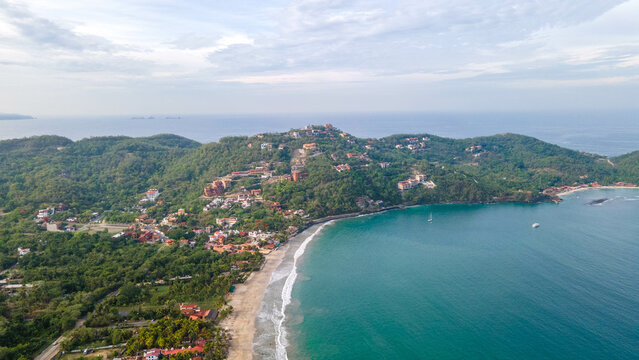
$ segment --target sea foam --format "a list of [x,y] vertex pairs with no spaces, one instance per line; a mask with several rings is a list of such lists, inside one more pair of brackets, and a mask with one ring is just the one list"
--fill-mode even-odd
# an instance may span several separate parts
[[333,221],[330,221],[323,224],[314,231],[311,235],[306,238],[295,252],[293,259],[293,265],[290,272],[287,277],[281,293],[281,299],[282,301],[279,313],[279,321],[276,327],[276,360],[288,360],[286,348],[288,344],[286,338],[286,331],[284,325],[286,318],[285,312],[287,307],[291,302],[292,291],[297,277],[297,263],[299,258],[303,255],[308,244],[314,239],[316,235],[320,233],[326,225],[333,223]]

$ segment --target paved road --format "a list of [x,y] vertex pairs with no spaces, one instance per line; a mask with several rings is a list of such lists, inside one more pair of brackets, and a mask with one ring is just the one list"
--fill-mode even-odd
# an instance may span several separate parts
[[[49,360],[53,359],[60,349],[61,342],[65,340],[65,336],[60,336],[55,342],[50,345],[39,355],[35,357],[35,360]],[[74,330],[82,326],[86,320],[86,315],[77,321],[74,327]]]
[[[63,335],[58,338],[55,342],[50,345],[39,355],[35,357],[35,360],[50,360],[54,358],[56,354],[60,351],[60,346],[61,342],[67,338]],[[79,328],[83,326],[87,318],[87,314],[77,321],[73,329],[74,330]],[[110,297],[115,295],[119,292],[117,290],[108,294],[103,298],[96,303],[97,305]]]

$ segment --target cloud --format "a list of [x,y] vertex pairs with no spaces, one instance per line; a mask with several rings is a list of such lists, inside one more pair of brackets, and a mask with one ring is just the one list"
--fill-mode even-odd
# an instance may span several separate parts
[[106,40],[102,38],[94,36],[82,36],[62,27],[48,19],[37,16],[31,12],[24,6],[17,5],[6,2],[0,2],[0,10],[4,13],[6,21],[18,31],[22,38],[40,46],[65,49],[78,50],[96,50],[105,51],[113,49],[112,45]]
[[[336,91],[361,87],[363,93],[405,105],[404,99],[413,99],[415,91],[433,91],[446,87],[451,93],[478,90],[498,93],[499,89],[528,88],[532,89],[598,87],[633,84],[639,57],[639,0],[574,0],[570,2],[509,0],[396,0],[300,0],[228,2],[114,0],[110,1],[89,0],[78,2],[67,0],[0,0],[0,77],[13,79],[18,84],[20,78],[50,83],[54,87],[95,90],[103,86],[128,89],[142,93],[189,89],[202,95],[237,90],[236,95],[242,97],[246,88],[268,87],[273,97],[290,95],[285,92],[294,87],[311,93],[327,83]],[[8,92],[0,87],[0,105],[13,103],[21,95]],[[395,98],[380,95],[394,88]],[[24,94],[35,91],[25,86]],[[416,99],[415,107],[424,106]]]
[[371,76],[367,74],[359,72],[327,71],[319,71],[315,72],[309,72],[265,75],[243,76],[220,80],[223,82],[235,82],[249,84],[268,84],[272,85],[277,84],[306,83],[324,83],[329,82],[333,83],[337,82],[341,83],[348,82],[357,82],[370,80]]
[[537,79],[506,83],[506,87],[517,88],[551,88],[566,87],[570,88],[579,87],[594,87],[619,85],[621,84],[635,82],[639,80],[639,76],[617,76],[615,77],[603,77],[579,79]]

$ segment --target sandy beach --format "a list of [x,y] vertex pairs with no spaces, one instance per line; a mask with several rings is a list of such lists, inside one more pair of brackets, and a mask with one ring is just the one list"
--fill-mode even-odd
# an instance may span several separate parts
[[255,331],[255,319],[259,310],[266,289],[270,281],[273,272],[281,262],[289,245],[285,244],[277,250],[272,252],[266,256],[266,263],[262,269],[251,274],[245,283],[236,285],[235,291],[234,291],[228,304],[233,306],[233,312],[226,318],[222,321],[220,325],[225,328],[229,328],[232,338],[228,360],[245,360],[253,358],[253,339]]
[[562,192],[555,195],[559,197],[575,193],[581,191],[593,189],[639,189],[639,187],[623,186],[600,186],[598,187],[590,187],[578,188],[567,191]]
[[[257,329],[255,321],[262,305],[265,293],[270,283],[274,272],[280,265],[288,252],[296,250],[308,236],[312,236],[320,226],[334,220],[358,216],[362,213],[350,213],[321,218],[311,221],[295,236],[289,239],[283,246],[267,255],[265,265],[261,270],[253,272],[244,284],[237,284],[228,304],[233,306],[233,312],[219,324],[224,328],[228,328],[232,336],[231,344],[228,358],[232,360],[253,359],[254,349],[254,337]],[[398,208],[400,206],[391,206],[371,213],[376,213]]]

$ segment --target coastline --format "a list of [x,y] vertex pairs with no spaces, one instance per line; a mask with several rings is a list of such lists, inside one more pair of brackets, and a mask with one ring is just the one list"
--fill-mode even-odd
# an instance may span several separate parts
[[258,271],[252,272],[244,283],[236,285],[235,289],[228,304],[232,306],[233,310],[226,318],[221,321],[220,326],[229,329],[232,337],[230,346],[228,359],[233,360],[239,360],[252,359],[253,347],[253,338],[255,331],[255,319],[267,286],[274,271],[280,264],[288,249],[288,243],[265,256],[265,265]]
[[[385,207],[369,212],[361,212],[333,215],[311,220],[301,228],[297,234],[289,238],[285,244],[276,250],[266,255],[265,265],[259,271],[253,272],[245,282],[237,285],[229,303],[233,308],[233,312],[219,324],[223,327],[229,328],[232,335],[232,339],[228,359],[235,360],[245,360],[257,358],[264,359],[288,359],[285,350],[287,346],[285,329],[281,329],[285,320],[284,312],[291,300],[290,293],[297,277],[296,269],[297,261],[303,254],[308,243],[327,225],[337,220],[377,214],[392,210],[409,208],[424,205],[416,204],[404,204]],[[561,197],[584,190],[595,189],[639,189],[639,187],[617,186],[601,186],[572,189],[555,195]]]
[[577,188],[562,192],[555,194],[558,197],[560,197],[572,194],[578,192],[586,190],[601,189],[639,189],[639,187],[635,186],[634,187],[630,186],[617,186],[611,185],[613,186],[607,186],[589,187]]
[[[275,311],[282,313],[287,304],[282,307],[281,295],[285,280],[290,276],[295,265],[295,260],[303,254],[305,246],[327,225],[335,220],[365,216],[408,207],[403,205],[393,205],[395,206],[384,207],[371,212],[362,212],[334,215],[312,220],[303,226],[297,234],[289,238],[284,245],[265,256],[265,265],[258,271],[254,271],[243,284],[237,284],[228,304],[232,306],[233,310],[229,316],[221,321],[220,326],[229,329],[232,336],[228,359],[233,360],[246,360],[254,358],[256,344],[265,340],[258,338],[264,334],[264,323],[261,327],[256,323],[267,321],[272,326],[276,324],[275,320],[270,313],[267,319],[263,316],[268,306],[264,300],[268,293],[272,297],[278,297],[279,309],[268,309],[268,313]],[[277,358],[274,353],[272,354],[260,354],[260,358],[267,357]],[[288,284],[291,290],[296,278],[292,277]],[[277,319],[277,325],[281,326],[284,319],[281,317]],[[271,342],[271,347],[275,348],[275,344]]]

